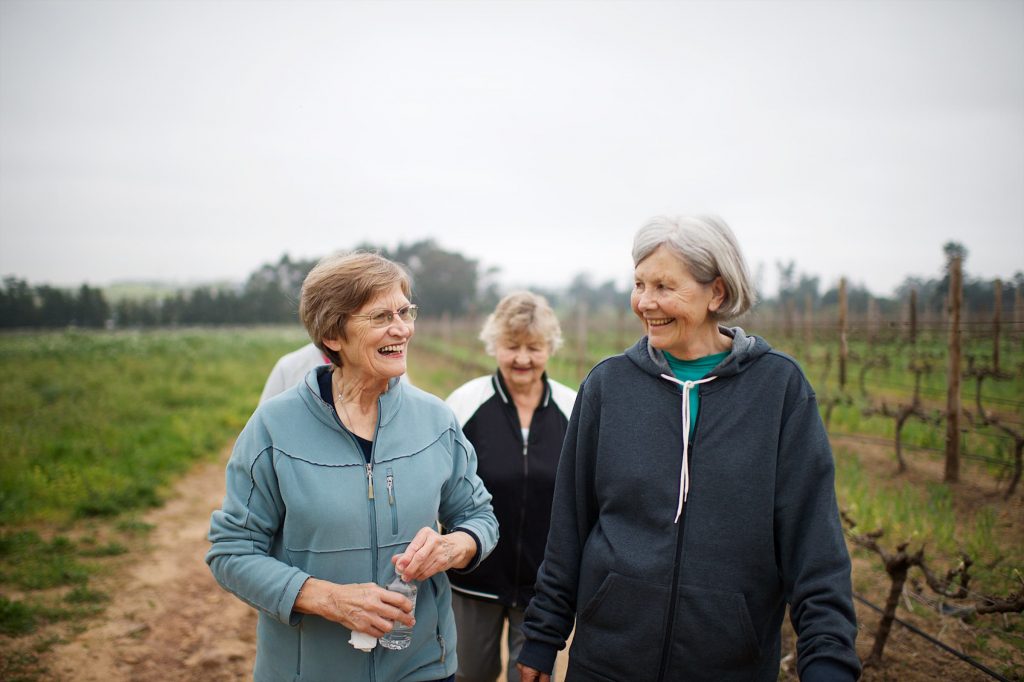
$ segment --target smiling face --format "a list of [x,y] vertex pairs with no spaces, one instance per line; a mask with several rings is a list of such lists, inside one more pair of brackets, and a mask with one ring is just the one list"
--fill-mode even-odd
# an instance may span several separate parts
[[499,370],[510,389],[526,389],[535,385],[539,385],[546,367],[550,354],[548,343],[539,336],[500,337],[495,345],[495,356]]
[[722,350],[717,323],[712,313],[720,307],[726,293],[721,276],[706,285],[696,281],[681,260],[665,246],[660,246],[636,266],[635,282],[631,297],[631,306],[635,314],[643,321],[648,334],[650,345],[681,359],[696,359]]
[[[350,316],[346,323],[346,339],[324,339],[324,345],[340,354],[344,373],[348,375],[352,372],[366,376],[369,380],[386,380],[406,373],[406,366],[408,343],[414,332],[413,321],[403,322],[396,314],[386,327],[374,327],[368,318]],[[367,301],[355,314],[367,314],[383,310],[396,311],[410,304],[400,285],[397,284]]]

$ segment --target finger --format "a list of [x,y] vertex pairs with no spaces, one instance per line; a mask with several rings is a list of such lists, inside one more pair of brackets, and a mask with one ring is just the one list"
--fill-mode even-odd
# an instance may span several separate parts
[[432,548],[436,546],[437,533],[429,528],[422,528],[402,556],[406,561],[404,565],[401,559],[396,565],[396,570],[400,569],[400,574],[407,580],[417,580],[422,579],[424,566],[430,563],[433,552]]
[[368,620],[366,626],[359,629],[371,635],[378,638],[389,632],[393,629],[393,621],[378,617],[374,617]]
[[392,557],[392,561],[395,566],[396,573],[400,576],[404,576],[408,568],[409,561],[422,544],[423,540],[420,537],[421,532],[420,530],[403,552]]
[[395,592],[389,592],[386,602],[382,603],[378,613],[390,621],[400,621],[407,625],[414,625],[416,621],[416,617],[413,611],[413,602],[406,598]]

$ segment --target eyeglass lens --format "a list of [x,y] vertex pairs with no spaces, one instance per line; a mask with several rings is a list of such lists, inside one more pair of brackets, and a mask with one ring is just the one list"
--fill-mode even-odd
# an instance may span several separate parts
[[385,326],[390,324],[396,315],[404,322],[408,322],[416,319],[417,314],[417,310],[416,306],[410,305],[402,308],[396,311],[383,310],[373,314],[370,319],[373,324],[377,326]]

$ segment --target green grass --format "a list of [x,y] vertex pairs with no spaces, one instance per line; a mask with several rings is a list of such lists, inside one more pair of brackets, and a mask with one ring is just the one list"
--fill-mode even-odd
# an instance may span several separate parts
[[[102,609],[108,595],[89,586],[90,577],[110,559],[124,554],[153,527],[137,519],[140,512],[161,502],[162,493],[172,481],[198,459],[213,456],[238,433],[255,406],[267,374],[278,356],[307,342],[300,328],[280,329],[236,329],[141,332],[66,332],[0,335],[0,367],[5,375],[0,397],[0,633],[22,637],[45,623],[81,619]],[[106,525],[121,537],[97,540],[94,532],[74,541],[68,535],[50,534],[56,527],[73,530],[97,518],[110,518]]]
[[80,517],[112,516],[160,503],[162,487],[196,460],[215,453],[238,432],[253,409],[268,372],[277,356],[302,344],[301,331],[227,329],[120,333],[90,333],[74,332],[0,336],[0,364],[6,377],[0,389],[0,526],[38,520],[61,522]]

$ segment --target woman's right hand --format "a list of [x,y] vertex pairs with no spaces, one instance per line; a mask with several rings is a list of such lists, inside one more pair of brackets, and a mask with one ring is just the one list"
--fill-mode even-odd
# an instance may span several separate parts
[[415,621],[412,614],[412,602],[397,592],[387,590],[374,583],[339,584],[310,577],[303,585],[292,609],[298,612],[317,615],[331,621],[339,623],[351,630],[365,633],[375,637],[379,637],[392,630],[394,620],[412,626]]
[[543,673],[537,670],[524,665],[521,663],[517,663],[516,665],[519,672],[521,682],[551,682],[551,675],[547,673]]

